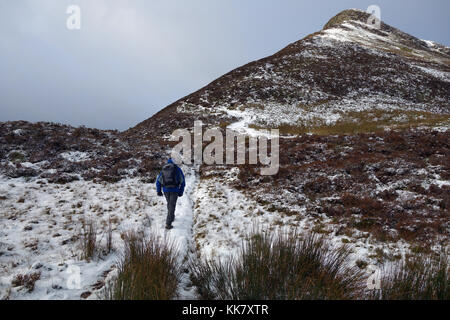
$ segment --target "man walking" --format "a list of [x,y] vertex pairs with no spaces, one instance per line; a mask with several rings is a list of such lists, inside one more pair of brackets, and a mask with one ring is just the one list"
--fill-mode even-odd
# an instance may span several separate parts
[[175,219],[175,210],[178,197],[182,197],[184,192],[185,186],[185,178],[183,173],[181,169],[174,163],[172,159],[169,159],[166,165],[162,169],[161,173],[157,176],[156,184],[157,192],[158,196],[163,196],[163,193],[161,191],[161,187],[167,202],[167,206],[168,212],[166,222],[166,229],[170,230],[173,228],[172,224]]

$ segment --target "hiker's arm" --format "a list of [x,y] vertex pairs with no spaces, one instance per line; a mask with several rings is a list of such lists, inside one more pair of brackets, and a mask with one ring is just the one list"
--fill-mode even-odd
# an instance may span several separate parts
[[185,185],[185,177],[183,172],[180,167],[179,169],[180,179],[180,191],[182,195],[184,193]]
[[156,181],[156,183],[157,193],[161,193],[161,180],[160,182],[162,175],[162,173],[160,173],[157,178]]

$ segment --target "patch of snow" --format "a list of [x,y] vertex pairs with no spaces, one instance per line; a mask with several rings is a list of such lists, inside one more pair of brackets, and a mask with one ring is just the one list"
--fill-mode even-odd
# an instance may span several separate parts
[[17,129],[13,131],[13,134],[19,136],[21,136],[26,132],[22,129]]
[[[105,183],[97,184],[90,181],[75,181],[64,185],[54,184],[41,184],[36,181],[27,181],[22,178],[12,180],[0,175],[0,194],[2,195],[0,213],[0,298],[19,299],[80,299],[80,295],[85,292],[93,292],[89,299],[98,299],[102,297],[101,292],[92,287],[99,281],[103,279],[102,274],[110,271],[113,276],[115,266],[123,248],[122,233],[129,231],[142,231],[146,234],[152,233],[171,241],[178,247],[180,263],[191,253],[193,216],[191,195],[196,187],[196,178],[194,172],[185,167],[187,186],[185,196],[179,199],[173,230],[164,232],[167,211],[165,199],[157,196],[154,184],[143,183],[138,179],[127,179],[114,184]],[[90,262],[83,260],[80,239],[82,224],[84,219],[94,221],[98,229],[97,236],[100,248],[106,247],[106,231],[111,220],[113,232],[113,253],[106,255],[101,253]],[[35,285],[35,289],[29,293],[25,288],[12,286],[13,279],[18,275],[28,274],[39,271],[42,275]],[[180,286],[179,299],[195,299],[194,287],[189,286],[189,275],[184,275]],[[81,283],[79,288],[72,289],[70,285],[74,270],[79,270]]]
[[71,151],[69,152],[61,153],[60,156],[65,159],[71,162],[78,162],[90,160],[91,158],[89,154],[85,152],[75,151]]
[[442,80],[446,82],[450,82],[450,72],[447,72],[430,68],[417,65],[413,65],[413,67],[417,68],[426,73],[438,79]]

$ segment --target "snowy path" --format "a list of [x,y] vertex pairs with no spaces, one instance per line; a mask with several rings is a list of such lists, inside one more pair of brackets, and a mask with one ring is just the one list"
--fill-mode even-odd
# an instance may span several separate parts
[[[180,262],[185,263],[189,261],[190,255],[194,252],[193,248],[193,235],[194,213],[192,196],[197,186],[197,175],[194,169],[192,167],[189,172],[185,171],[186,175],[186,190],[184,196],[178,200],[175,220],[173,224],[174,228],[167,233],[170,237],[176,241],[180,251]],[[180,283],[179,299],[185,300],[186,299],[196,299],[195,287],[193,287],[191,283],[189,270],[186,268],[187,272],[183,272],[181,284]]]
[[[179,251],[179,260],[180,264],[184,264],[188,261],[191,254],[194,252],[193,248],[193,230],[194,216],[192,196],[197,186],[197,175],[194,168],[183,167],[186,177],[186,188],[184,196],[178,199],[175,215],[175,220],[173,224],[173,229],[169,231],[164,231],[167,210],[163,209],[163,214],[158,216],[156,221],[152,221],[151,231],[160,236],[170,243],[174,243]],[[185,265],[183,269],[187,272],[183,272],[182,279],[179,290],[179,299],[196,299],[195,289],[191,284],[189,271]]]

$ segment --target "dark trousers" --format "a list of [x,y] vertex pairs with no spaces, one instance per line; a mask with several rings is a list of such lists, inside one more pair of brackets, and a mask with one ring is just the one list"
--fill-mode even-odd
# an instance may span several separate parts
[[175,219],[175,210],[178,197],[178,193],[174,192],[168,192],[164,194],[167,201],[167,206],[168,212],[166,221],[166,225],[171,225],[172,223]]

